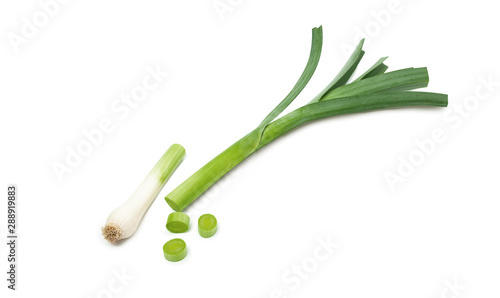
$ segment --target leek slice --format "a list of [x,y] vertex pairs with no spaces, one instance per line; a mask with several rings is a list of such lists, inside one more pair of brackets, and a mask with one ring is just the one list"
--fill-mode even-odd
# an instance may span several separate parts
[[187,250],[185,241],[179,238],[175,238],[165,243],[163,247],[164,256],[167,260],[172,262],[176,262],[180,261],[185,258],[187,254]]
[[216,217],[211,214],[205,214],[201,216],[200,217],[198,221],[198,231],[201,237],[205,238],[209,238],[213,236],[216,232],[217,230],[217,222]]
[[167,230],[174,233],[183,233],[187,231],[189,226],[190,219],[188,215],[184,213],[180,212],[174,212],[169,214],[166,225]]

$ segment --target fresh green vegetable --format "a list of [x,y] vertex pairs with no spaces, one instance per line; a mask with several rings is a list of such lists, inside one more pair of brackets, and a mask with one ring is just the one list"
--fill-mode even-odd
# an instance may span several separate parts
[[127,238],[134,234],[138,227],[145,213],[169,178],[181,162],[185,154],[185,150],[181,145],[175,144],[170,147],[156,164],[145,179],[130,198],[122,205],[113,211],[108,217],[105,225],[102,229],[102,233],[105,239],[112,243],[122,239]]
[[187,250],[185,241],[181,239],[177,238],[175,238],[165,243],[163,247],[164,257],[169,261],[173,262],[177,262],[185,258],[187,254]]
[[189,226],[190,219],[188,215],[184,213],[180,212],[174,212],[169,214],[167,221],[166,227],[170,232],[177,233],[182,233],[187,231]]
[[209,238],[213,236],[216,233],[217,229],[217,222],[216,217],[210,214],[205,214],[201,216],[200,215],[198,222],[198,231],[200,235],[201,236],[205,238]]
[[448,103],[447,95],[441,94],[409,91],[427,86],[429,80],[426,68],[411,68],[385,73],[387,67],[384,63],[386,57],[379,59],[372,67],[351,83],[347,84],[364,54],[362,40],[337,76],[314,98],[307,104],[277,119],[273,120],[293,101],[306,85],[314,72],[319,61],[322,44],[322,27],[313,29],[312,45],[309,60],[303,73],[292,90],[278,106],[266,116],[259,126],[221,153],[192,175],[165,197],[168,204],[176,211],[181,211],[197,198],[214,183],[235,166],[249,156],[285,133],[305,123],[315,120],[332,116],[396,107],[417,106],[431,106],[446,107]]

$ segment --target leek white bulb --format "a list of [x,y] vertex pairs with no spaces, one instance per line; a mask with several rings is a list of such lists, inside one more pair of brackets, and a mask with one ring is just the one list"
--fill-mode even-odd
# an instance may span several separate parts
[[105,239],[112,243],[116,243],[116,241],[127,238],[133,235],[137,229],[145,213],[160,191],[166,182],[181,162],[185,154],[185,150],[181,145],[175,144],[168,149],[134,193],[125,203],[113,211],[108,217],[105,225],[102,229],[102,233]]

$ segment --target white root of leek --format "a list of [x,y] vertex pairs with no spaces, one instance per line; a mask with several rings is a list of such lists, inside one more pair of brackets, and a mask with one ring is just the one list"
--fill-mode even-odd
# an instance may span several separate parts
[[113,211],[108,217],[105,225],[102,229],[102,234],[107,241],[114,243],[119,240],[127,238],[133,235],[137,229],[143,217],[147,210],[169,178],[181,162],[185,154],[185,150],[181,145],[175,144],[169,148],[157,163],[144,180],[130,198],[122,205]]

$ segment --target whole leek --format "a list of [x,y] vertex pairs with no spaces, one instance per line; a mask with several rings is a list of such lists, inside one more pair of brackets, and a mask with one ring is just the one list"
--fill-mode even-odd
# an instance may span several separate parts
[[311,121],[332,116],[388,108],[410,106],[433,106],[446,107],[448,102],[447,95],[443,94],[408,91],[427,86],[429,80],[426,68],[411,68],[385,73],[388,67],[383,63],[386,57],[380,59],[372,67],[351,83],[347,84],[364,54],[362,39],[338,75],[313,99],[307,104],[276,120],[275,119],[298,95],[308,83],[314,72],[319,61],[322,45],[322,27],[313,29],[311,50],[309,59],[305,69],[298,81],[292,90],[278,106],[266,116],[259,126],[210,161],[181,184],[164,198],[175,211],[181,211],[197,198],[226,173],[250,155],[292,129]]

